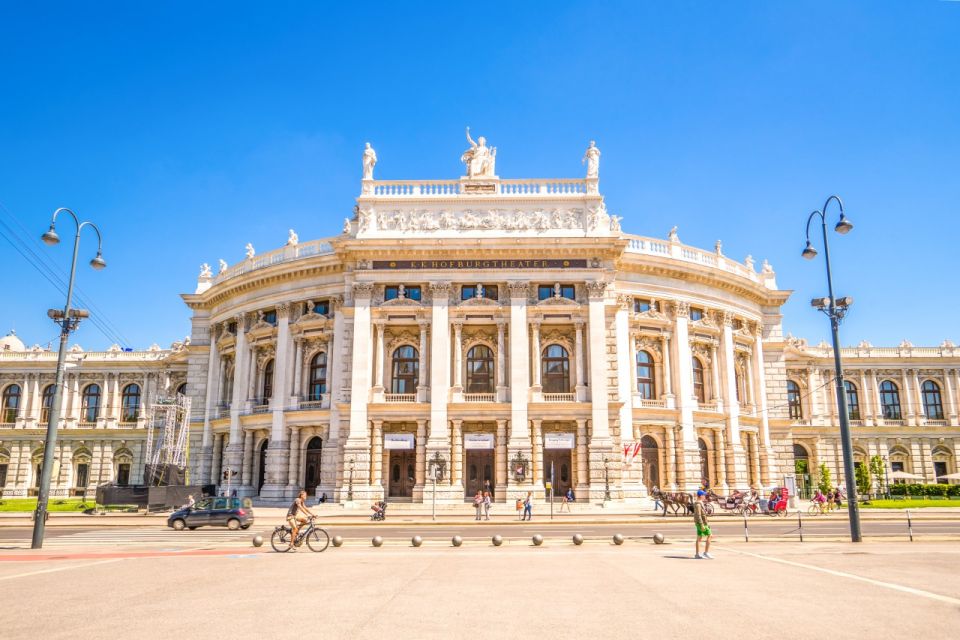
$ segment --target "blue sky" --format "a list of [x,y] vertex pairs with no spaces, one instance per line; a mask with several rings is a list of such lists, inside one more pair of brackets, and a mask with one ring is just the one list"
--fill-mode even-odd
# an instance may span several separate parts
[[[304,240],[337,234],[358,193],[362,144],[370,140],[379,154],[379,178],[452,178],[460,175],[464,125],[498,147],[498,173],[505,177],[571,177],[583,175],[579,159],[590,138],[602,149],[601,190],[628,232],[662,237],[676,224],[683,242],[710,249],[720,237],[727,255],[771,260],[781,286],[797,292],[785,308],[784,329],[815,342],[829,336],[826,320],[807,305],[810,298],[825,294],[823,264],[800,259],[806,216],[832,193],[840,194],[856,227],[849,236],[832,236],[837,291],[857,301],[842,330],[843,344],[960,341],[960,299],[955,288],[960,136],[960,3],[917,0],[896,2],[663,2],[425,4],[377,3],[5,3],[0,12],[0,220],[30,238],[31,250],[66,268],[70,247],[44,248],[37,239],[56,206],[68,206],[103,228],[107,270],[79,269],[78,285],[109,328],[106,335],[88,321],[74,337],[84,348],[103,348],[119,338],[126,347],[164,346],[190,333],[188,311],[177,295],[193,291],[200,262],[240,261],[247,241],[262,252],[282,245],[291,226]],[[57,335],[45,309],[62,304],[63,295],[0,237],[0,264],[6,294],[0,307],[0,335],[13,326],[26,343],[47,343]],[[95,253],[92,235],[83,241],[82,261]]]

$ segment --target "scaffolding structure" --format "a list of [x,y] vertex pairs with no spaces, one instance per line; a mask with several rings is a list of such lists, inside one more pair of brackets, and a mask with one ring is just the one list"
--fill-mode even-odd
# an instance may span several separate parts
[[191,399],[183,394],[176,394],[174,398],[160,398],[148,407],[147,414],[146,464],[155,469],[164,469],[170,466],[183,470],[187,463],[187,450],[191,404]]

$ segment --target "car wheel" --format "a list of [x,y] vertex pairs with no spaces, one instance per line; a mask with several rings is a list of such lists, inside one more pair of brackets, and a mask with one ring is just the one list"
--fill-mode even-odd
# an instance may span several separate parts
[[181,531],[186,528],[185,521],[181,519],[173,520],[172,528],[177,531]]
[[231,518],[227,523],[228,529],[232,530],[236,530],[240,528],[240,521],[235,518]]

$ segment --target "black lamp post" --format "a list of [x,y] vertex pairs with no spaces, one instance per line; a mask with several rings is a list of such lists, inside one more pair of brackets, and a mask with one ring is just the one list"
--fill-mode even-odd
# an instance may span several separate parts
[[806,246],[802,253],[803,258],[811,260],[818,255],[810,241],[810,224],[818,215],[821,221],[828,290],[828,297],[811,300],[812,305],[830,318],[834,357],[836,393],[839,412],[840,430],[851,539],[852,542],[861,542],[862,538],[848,411],[847,400],[841,358],[839,334],[839,325],[852,302],[851,297],[834,298],[827,229],[825,212],[831,201],[836,201],[840,209],[840,218],[834,228],[840,235],[846,235],[854,226],[845,216],[841,199],[833,194],[826,201],[822,210],[813,211],[808,218],[806,229]]
[[31,548],[36,549],[42,548],[48,504],[58,425],[63,397],[63,389],[66,349],[70,333],[77,328],[81,319],[89,317],[89,311],[71,308],[76,266],[81,232],[84,227],[89,226],[96,232],[98,240],[97,254],[89,263],[94,270],[101,270],[107,265],[102,256],[102,239],[98,227],[93,223],[88,221],[80,222],[77,216],[70,209],[60,208],[53,213],[49,229],[41,236],[44,243],[50,246],[58,244],[60,239],[54,227],[59,213],[66,212],[74,219],[77,228],[75,238],[65,306],[62,311],[58,309],[50,309],[47,314],[61,329],[53,400],[49,412],[44,452]]

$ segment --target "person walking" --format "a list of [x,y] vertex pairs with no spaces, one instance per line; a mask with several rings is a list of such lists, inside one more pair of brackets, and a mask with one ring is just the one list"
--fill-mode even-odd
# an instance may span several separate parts
[[528,492],[526,497],[523,503],[523,516],[522,520],[528,521],[532,520],[532,492]]
[[559,511],[562,512],[565,506],[568,513],[571,512],[570,503],[575,502],[575,495],[572,488],[568,488],[566,492],[563,497]]
[[[704,505],[706,498],[706,492],[700,489],[697,493],[696,501],[694,504],[693,512],[697,535],[695,547],[695,559],[713,559],[709,552],[712,535]],[[706,539],[703,553],[700,552],[701,540],[702,538]]]
[[483,498],[483,508],[484,512],[485,520],[489,521],[490,519],[489,514],[492,503],[492,496],[490,491],[485,491]]
[[475,520],[480,522],[482,512],[484,499],[482,493],[479,489],[474,497],[473,503],[475,508]]

